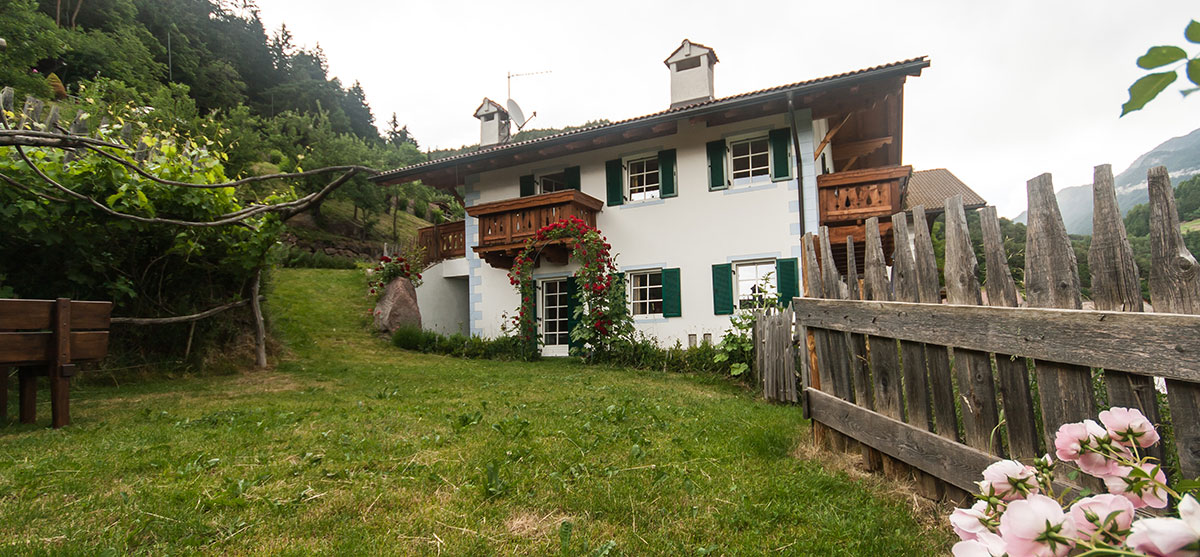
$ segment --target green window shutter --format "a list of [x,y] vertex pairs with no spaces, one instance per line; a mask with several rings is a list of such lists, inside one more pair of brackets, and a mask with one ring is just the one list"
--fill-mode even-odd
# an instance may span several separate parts
[[734,302],[732,268],[732,264],[716,264],[712,266],[712,275],[714,310],[714,315],[731,315],[734,311]]
[[607,206],[618,206],[623,204],[623,196],[624,190],[622,161],[618,159],[606,161]]
[[580,166],[572,166],[574,167],[569,167],[564,170],[565,180],[567,187],[574,190],[581,191]]
[[791,169],[792,165],[788,155],[790,139],[790,128],[783,128],[781,129],[774,129],[769,132],[769,144],[771,159],[771,177],[773,181],[777,181],[790,179],[792,174]]
[[534,286],[533,291],[531,308],[534,316],[533,323],[534,323],[531,337],[526,341],[527,349],[531,352],[536,353],[540,344],[541,326],[541,320],[538,311],[538,298],[540,294],[540,288],[538,283],[535,279],[533,282]]
[[680,268],[662,269],[663,317],[681,317],[680,278]]
[[578,303],[577,297],[579,291],[576,277],[572,276],[567,278],[566,286],[567,300],[566,308],[567,310],[567,323],[569,339],[568,346],[569,351],[580,348],[579,344],[572,338],[570,334],[578,324],[578,319],[575,314]]
[[791,302],[793,298],[799,296],[799,270],[797,258],[789,258],[776,260],[776,269],[778,285],[778,293],[781,305],[787,307]]
[[520,176],[520,197],[535,196],[535,177],[532,175]]
[[676,160],[676,151],[673,149],[658,152],[658,158],[660,177],[660,197],[664,198],[677,196],[677,191],[675,174]]
[[709,190],[718,190],[725,189],[728,185],[726,180],[724,166],[726,151],[726,144],[724,139],[706,143],[707,154],[709,169]]

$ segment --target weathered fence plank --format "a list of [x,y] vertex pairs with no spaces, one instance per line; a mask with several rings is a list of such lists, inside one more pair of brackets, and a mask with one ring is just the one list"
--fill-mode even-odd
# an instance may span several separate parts
[[[850,337],[850,346],[852,350],[851,368],[852,380],[855,391],[855,400],[858,405],[868,409],[874,409],[873,393],[871,385],[869,357],[866,345],[866,339],[864,335],[852,333]],[[848,235],[846,239],[847,279],[850,300],[862,300],[857,270],[854,241],[852,235]]]
[[[1077,309],[1081,308],[1080,289],[1077,262],[1054,195],[1051,175],[1043,174],[1028,181],[1028,215],[1025,280],[1027,304],[1031,307]],[[1037,360],[1035,365],[1042,411],[1045,446],[1052,447],[1055,434],[1061,425],[1095,417],[1098,410],[1093,396],[1091,371],[1086,367]]]
[[[995,387],[992,373],[990,356],[985,352],[974,351],[954,345],[954,367],[957,379],[965,441],[970,446],[999,455],[1005,454],[998,438],[994,436],[999,422]],[[972,246],[961,196],[956,196],[946,200],[945,215],[946,244],[945,251],[945,279],[947,298],[950,304],[965,305],[980,305],[982,301],[976,273],[978,265]]]
[[[925,354],[924,345],[910,341],[900,341],[906,408],[906,422],[929,430],[931,424]],[[895,236],[893,256],[893,285],[896,301],[919,302],[918,283],[916,273],[916,264],[908,240],[907,218],[905,213],[897,213],[892,216],[893,232]]]
[[[1079,365],[1109,369],[1127,369],[1134,373],[1200,383],[1200,315],[1186,315],[971,306],[862,302],[805,299],[796,309],[798,319],[809,326],[960,347],[976,351],[1005,353],[1052,362],[1072,362]],[[1163,350],[1170,350],[1170,356],[1164,357]]]
[[[1158,165],[1148,172],[1151,219],[1151,264],[1150,283],[1151,301],[1156,311],[1187,314],[1200,314],[1200,267],[1185,245],[1180,230],[1173,188],[1166,168]],[[1167,380],[1168,397],[1181,473],[1185,478],[1194,478],[1200,474],[1200,384]],[[1161,358],[1169,361],[1178,359],[1172,354]]]
[[[1026,359],[997,353],[995,357],[1000,390],[1003,401],[1005,419],[1011,456],[1018,458],[1033,458],[1043,454],[1040,449]],[[981,226],[985,248],[986,270],[986,290],[990,306],[1017,307],[1018,301],[1015,283],[1012,278],[995,207],[989,206],[981,210]]]
[[[1135,312],[1144,312],[1138,269],[1117,202],[1111,165],[1094,166],[1093,197],[1094,206],[1092,239],[1088,256],[1091,273],[1091,292],[1096,310]],[[1153,424],[1161,423],[1161,417],[1152,378],[1106,368],[1104,375],[1110,406],[1138,408]],[[1149,454],[1162,461],[1163,453],[1161,444],[1148,449]]]
[[[875,410],[898,420],[903,420],[903,404],[900,365],[895,339],[872,335],[868,339],[872,373]],[[864,299],[879,301],[888,301],[892,299],[878,226],[878,218],[872,217],[866,221],[865,277],[863,292]]]
[[[852,355],[846,333],[831,332],[826,334],[829,347],[829,374],[833,382],[833,394],[843,400],[854,402],[853,386],[850,368]],[[822,258],[822,280],[825,291],[825,299],[845,299],[847,294],[842,291],[847,288],[842,282],[833,258],[827,227],[821,226],[819,230],[819,239]]]
[[[828,359],[828,344],[826,338],[830,332],[806,327],[805,333],[809,344],[809,369],[808,382],[815,390],[830,391],[833,383],[825,363]],[[815,251],[812,233],[806,233],[802,240],[802,255],[804,264],[803,275],[803,288],[806,299],[814,299],[823,297],[823,287]],[[837,434],[819,422],[813,421],[813,440],[818,447],[838,443]],[[812,412],[806,397],[804,405],[806,412]]]
[[[936,430],[938,434],[949,439],[959,440],[953,381],[948,348],[942,345],[926,344],[926,362],[928,370]],[[940,283],[930,231],[923,206],[917,206],[912,209],[914,224],[914,250],[919,301],[922,303],[941,304]]]

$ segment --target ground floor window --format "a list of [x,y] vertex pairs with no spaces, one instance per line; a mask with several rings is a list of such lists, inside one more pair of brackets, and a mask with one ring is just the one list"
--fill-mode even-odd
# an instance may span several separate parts
[[661,315],[663,311],[663,292],[662,271],[656,270],[643,272],[632,272],[627,275],[629,284],[632,315],[636,316],[651,315]]
[[761,306],[764,300],[776,296],[777,292],[776,264],[774,260],[765,260],[735,263],[734,267],[737,289],[738,308],[745,309]]
[[551,279],[541,281],[541,288],[539,304],[541,311],[541,332],[543,347],[543,355],[550,356],[564,356],[568,354],[569,336],[568,317],[568,296],[566,279]]

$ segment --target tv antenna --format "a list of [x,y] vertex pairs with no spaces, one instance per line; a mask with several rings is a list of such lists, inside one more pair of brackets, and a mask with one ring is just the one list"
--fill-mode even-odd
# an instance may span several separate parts
[[507,72],[507,87],[508,97],[506,105],[511,120],[517,123],[518,131],[522,130],[525,125],[537,115],[535,110],[527,120],[523,112],[511,95],[511,81],[513,77],[519,77],[548,74],[553,72],[549,70],[545,71],[518,73]]

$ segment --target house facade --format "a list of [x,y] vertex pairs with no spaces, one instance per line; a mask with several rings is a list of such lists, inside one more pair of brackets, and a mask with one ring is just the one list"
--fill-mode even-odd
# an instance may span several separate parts
[[[484,139],[478,151],[395,170],[374,178],[382,184],[418,180],[460,195],[468,215],[465,220],[422,229],[420,240],[431,263],[417,296],[426,327],[448,333],[458,332],[490,337],[500,335],[519,305],[519,295],[506,276],[513,259],[539,227],[572,214],[606,234],[622,273],[636,329],[667,344],[718,341],[735,310],[757,294],[789,298],[800,294],[800,237],[827,223],[840,243],[868,218],[897,212],[910,168],[900,164],[904,81],[930,65],[922,58],[721,98],[713,98],[714,50],[685,40],[665,62],[671,77],[671,108],[659,113],[519,143],[509,142],[505,109],[487,98],[477,111]],[[539,330],[546,355],[566,355],[575,266],[565,245],[546,245],[540,249],[535,270]],[[822,183],[838,177],[833,187]]]

